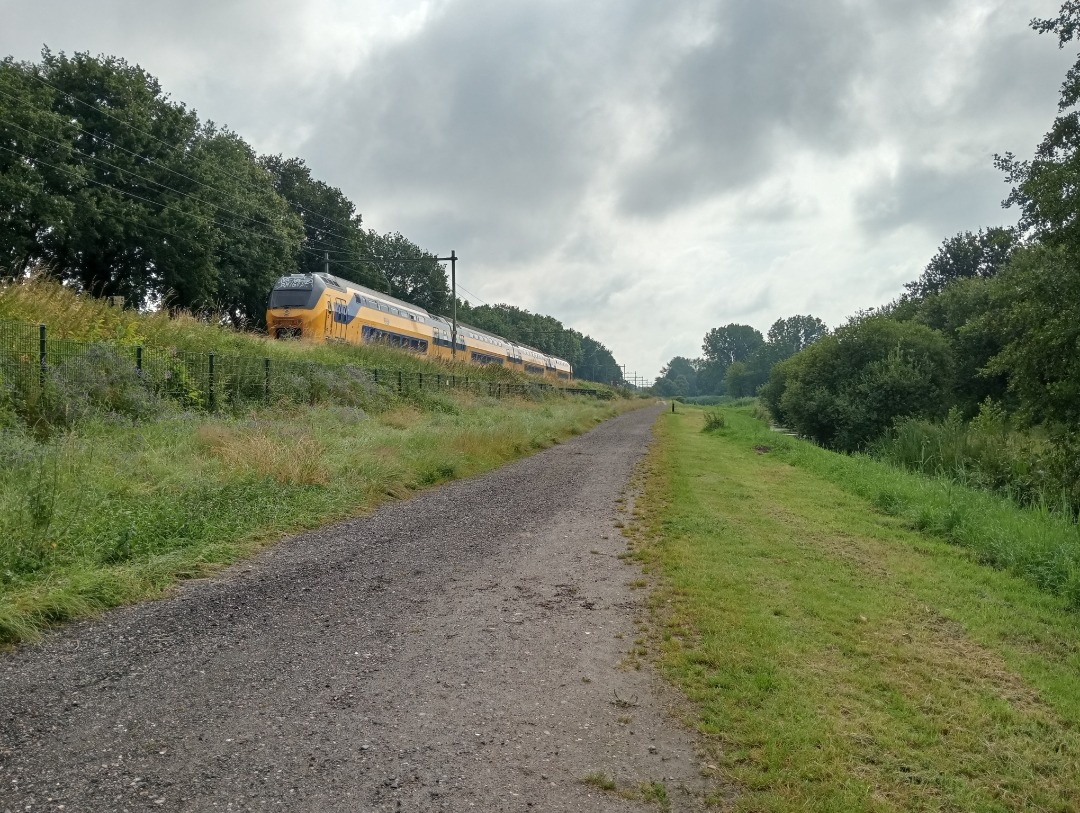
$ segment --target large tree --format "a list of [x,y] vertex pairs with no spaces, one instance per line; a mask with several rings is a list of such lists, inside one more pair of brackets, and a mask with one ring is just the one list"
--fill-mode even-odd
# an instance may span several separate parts
[[334,275],[360,284],[385,290],[385,284],[374,264],[372,249],[362,228],[362,218],[351,201],[340,190],[312,177],[310,170],[301,158],[285,158],[281,154],[260,157],[259,163],[270,175],[275,189],[287,201],[290,208],[303,223],[304,235],[302,249],[297,259],[297,271],[304,273],[319,273],[327,270]]
[[382,290],[386,290],[394,296],[421,306],[432,312],[445,314],[451,307],[451,294],[444,266],[436,259],[436,255],[424,250],[398,232],[381,235],[370,229],[366,234],[365,239],[375,277],[371,285]]
[[732,323],[721,327],[711,329],[704,338],[702,350],[707,361],[717,362],[725,367],[733,362],[746,360],[764,343],[764,339],[759,331],[749,325]]
[[776,361],[789,357],[801,351],[828,333],[827,325],[819,318],[809,315],[795,315],[795,316],[779,319],[770,327],[767,333],[767,343],[776,349]]
[[5,61],[0,69],[0,242],[0,260],[14,276],[35,265],[75,287],[101,295],[119,295],[135,307],[166,303],[175,307],[226,312],[235,322],[260,322],[264,315],[266,295],[275,276],[293,268],[302,235],[300,220],[291,213],[248,147],[237,135],[200,122],[194,112],[170,100],[153,76],[119,58],[45,52],[39,65]]

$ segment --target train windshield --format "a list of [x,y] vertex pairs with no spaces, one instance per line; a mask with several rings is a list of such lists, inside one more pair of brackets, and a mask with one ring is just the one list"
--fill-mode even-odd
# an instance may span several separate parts
[[312,300],[313,290],[282,290],[276,289],[271,292],[270,303],[270,308],[305,308],[310,307],[309,300]]

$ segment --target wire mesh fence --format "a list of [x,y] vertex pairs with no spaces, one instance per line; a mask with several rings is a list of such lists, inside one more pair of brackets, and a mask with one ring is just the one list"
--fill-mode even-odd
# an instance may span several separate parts
[[598,397],[599,391],[577,387],[557,387],[540,381],[527,383],[496,381],[481,376],[388,369],[287,360],[241,354],[199,353],[110,342],[90,342],[50,337],[45,325],[0,320],[0,403],[67,422],[87,410],[106,410],[139,418],[150,414],[164,402],[176,403],[185,409],[212,411],[246,405],[284,401],[300,403],[338,402],[362,402],[366,396],[388,391],[404,394],[455,389],[495,397],[531,394],[554,390]]

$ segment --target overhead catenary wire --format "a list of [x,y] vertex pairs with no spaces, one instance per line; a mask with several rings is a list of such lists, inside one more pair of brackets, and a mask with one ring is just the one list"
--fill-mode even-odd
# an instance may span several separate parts
[[[236,196],[204,182],[152,158],[129,149],[104,136],[85,129],[77,124],[73,124],[75,129],[94,140],[110,146],[137,159],[160,168],[178,177],[185,179],[226,199],[232,198],[236,200]],[[221,205],[171,187],[159,181],[145,178],[129,169],[119,167],[96,156],[91,155],[72,145],[70,149],[91,159],[95,160],[176,193],[229,212],[239,217],[244,217],[256,223],[270,225],[272,220],[260,221],[256,218],[232,212]],[[44,139],[61,147],[69,146],[9,120],[0,118],[3,122],[35,137]],[[330,246],[334,245],[321,240],[313,240],[307,235],[305,223],[305,240],[320,250],[330,250]],[[21,103],[18,97],[0,90],[0,94]],[[322,228],[325,233],[347,240],[346,237]],[[251,186],[249,189],[261,192],[265,191]],[[286,204],[292,208],[292,204],[286,199]]]
[[[32,78],[56,91],[71,101],[84,106],[120,124],[151,139],[175,152],[183,151],[180,146],[166,141],[128,122],[113,115],[100,107],[93,105],[78,98],[69,92],[52,84],[33,71],[29,74]],[[297,202],[296,207],[331,224],[340,225],[326,216],[305,207]],[[225,175],[243,183],[249,183],[248,180],[224,171]],[[341,239],[345,239],[342,235],[335,233],[333,234]]]
[[[161,211],[171,210],[205,223],[210,223],[225,232],[237,232],[261,239],[272,240],[290,249],[294,246],[287,238],[249,230],[192,212],[177,209],[172,205],[141,196],[129,190],[88,177],[82,176],[71,167],[54,164],[35,156],[31,156],[0,145],[0,149],[15,155],[30,163],[48,167],[74,176],[81,182],[98,186],[147,204],[161,207]],[[259,225],[272,225],[266,221],[259,221],[203,199],[176,189],[95,156],[90,155],[72,146],[72,151],[94,161],[148,183],[153,184],[180,196],[214,208],[223,212]],[[301,252],[327,262],[323,255],[326,251],[299,243],[295,247]],[[0,118],[3,121],[35,137],[43,139],[59,146],[65,146],[59,142]],[[350,263],[339,260],[328,260],[329,264],[346,268],[354,269]],[[179,241],[185,239],[176,234],[153,229],[160,232],[169,234]],[[126,219],[130,224],[136,221]],[[238,255],[230,255],[236,260]]]
[[[130,177],[257,226],[273,226],[273,221],[242,214],[215,202],[181,190],[86,152],[73,145],[65,144],[7,119],[0,118],[5,123],[35,138],[39,138],[103,166]],[[327,265],[356,271],[355,263],[362,263],[367,259],[374,267],[397,264],[439,262],[435,256],[409,258],[380,256],[372,252],[357,252],[353,262],[329,258],[329,254],[353,254],[332,244],[309,237],[305,222],[304,241],[298,247],[300,252],[321,261]],[[151,164],[201,187],[227,200],[236,196],[144,154],[133,151],[98,133],[92,132],[74,122],[66,122],[94,142],[104,144],[147,164]],[[161,208],[162,212],[170,209],[177,211],[173,204],[154,200],[93,178],[81,176],[72,169],[4,147],[6,151],[32,163],[36,163],[77,177],[81,182],[109,189],[137,201]],[[82,105],[128,129],[141,134],[174,152],[185,153],[184,147],[164,140],[96,106],[82,100],[33,73],[33,78],[56,91],[71,102]],[[285,238],[253,231],[183,210],[181,214],[204,223],[210,223],[225,232],[231,231],[277,242],[291,248],[292,244]],[[292,210],[298,209],[333,225],[341,225],[326,216],[286,199],[286,203]],[[317,230],[345,241],[351,238],[327,228],[311,224]],[[222,174],[255,189],[250,180],[221,169]],[[0,89],[0,95],[21,104],[27,100]],[[180,240],[185,239],[174,233],[147,226],[153,230]],[[485,305],[483,300],[468,292]]]
[[[130,150],[101,135],[87,130],[77,124],[72,124],[77,130],[91,138],[113,147],[147,163],[152,164],[226,198],[235,196],[145,155]],[[72,102],[82,105],[116,122],[120,125],[143,135],[175,152],[186,153],[182,147],[164,140],[116,116],[101,108],[84,101],[47,81],[35,73],[31,73],[32,78],[53,89]],[[73,146],[72,150],[93,160],[101,162],[121,172],[126,172],[135,177],[229,213],[234,216],[264,225],[255,218],[234,212],[225,207],[173,188],[152,179],[148,179],[132,171],[90,155]],[[304,240],[310,245],[299,247],[302,252],[326,262],[325,252],[349,254],[324,240],[312,239],[307,233],[306,222]],[[431,262],[435,257],[421,258],[387,258],[370,253],[366,256],[359,254],[354,258],[357,263],[368,259],[374,266],[394,262]],[[286,200],[286,204],[337,226],[341,224],[300,204]],[[4,120],[9,124],[36,137],[43,138],[59,146],[63,144],[8,120]],[[350,237],[327,228],[314,225],[312,226],[320,231],[347,243]],[[249,189],[256,189],[249,180],[222,169],[222,174],[247,185]],[[0,94],[21,104],[26,100],[0,89]],[[338,260],[330,260],[329,264],[354,270],[352,264]],[[218,223],[220,228],[237,228],[226,224]],[[271,235],[260,235],[267,238],[282,240]],[[58,170],[63,168],[41,162]],[[24,155],[27,160],[39,160]],[[110,186],[120,193],[125,191]],[[268,226],[271,221],[264,221]]]
[[[282,242],[289,248],[287,241],[283,238],[246,230],[189,212],[177,209],[169,204],[143,197],[134,193],[91,178],[83,177],[70,167],[60,166],[0,145],[0,149],[28,161],[75,176],[81,181],[101,187],[150,205],[161,207],[161,211],[172,210],[205,224],[211,224],[226,232],[230,230],[255,237]],[[190,239],[145,223],[141,223],[153,231],[171,236],[180,243]],[[215,247],[214,251],[221,255],[237,260],[244,259],[239,255]],[[299,250],[321,258],[320,252],[298,245]],[[137,221],[128,218],[120,217],[126,222],[139,225]],[[330,261],[346,267],[348,265],[339,261]]]

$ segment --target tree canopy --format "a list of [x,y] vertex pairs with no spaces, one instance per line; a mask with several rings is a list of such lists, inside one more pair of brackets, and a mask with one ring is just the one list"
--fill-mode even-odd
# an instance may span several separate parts
[[952,281],[970,278],[988,278],[995,275],[1002,269],[1017,246],[1016,231],[1007,228],[993,227],[986,229],[980,229],[976,234],[966,231],[945,240],[918,280],[906,284],[905,288],[912,297],[921,298],[940,292]]
[[[435,313],[448,314],[453,304],[444,263],[396,230],[384,234],[365,228],[357,206],[339,189],[314,177],[303,159],[280,155],[260,156],[237,134],[199,119],[194,111],[170,99],[153,76],[119,57],[55,54],[46,49],[39,64],[4,59],[0,64],[0,277],[23,278],[32,268],[96,295],[121,296],[130,307],[166,306],[226,316],[236,325],[262,325],[268,294],[280,275],[326,272],[409,301]],[[622,380],[619,368],[607,347],[553,319],[506,305],[468,309],[463,319],[569,360],[581,376],[607,382]]]

